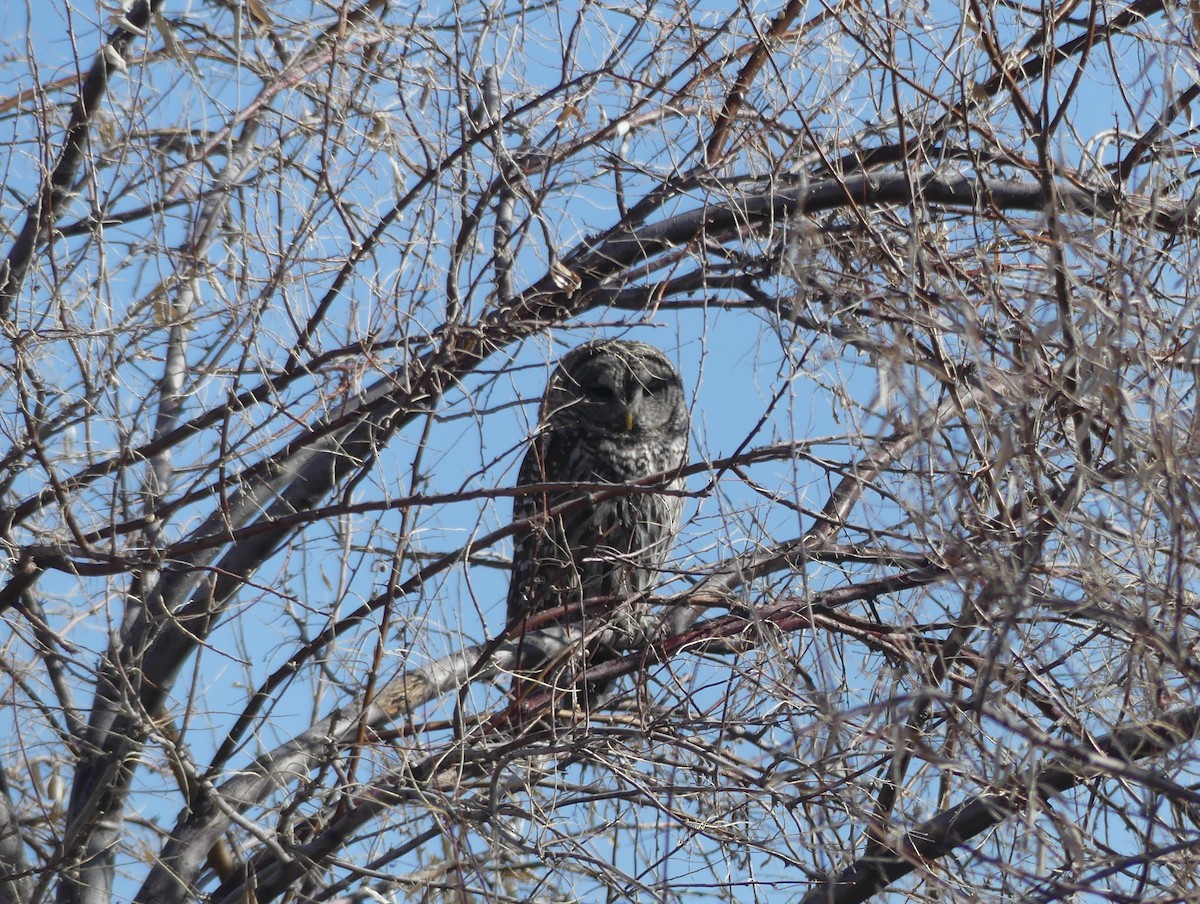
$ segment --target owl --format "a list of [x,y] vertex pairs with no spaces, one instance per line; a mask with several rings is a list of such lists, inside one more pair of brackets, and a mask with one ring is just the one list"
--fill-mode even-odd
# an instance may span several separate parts
[[[595,637],[605,627],[612,646],[626,647],[645,642],[655,635],[658,621],[646,600],[627,600],[611,608],[588,606],[591,614],[584,616],[582,602],[600,597],[621,598],[647,591],[654,585],[677,534],[683,505],[681,476],[669,476],[685,463],[688,445],[689,415],[680,376],[662,351],[642,342],[600,339],[569,351],[553,372],[541,403],[539,427],[520,468],[519,487],[546,487],[514,498],[514,519],[534,518],[531,528],[516,541],[506,610],[511,634],[519,637],[529,616],[551,609],[565,609],[557,623],[587,622],[587,634]],[[592,502],[597,483],[623,486],[666,471],[662,486],[631,487]],[[598,661],[595,643],[586,654],[591,662]],[[555,508],[574,501],[578,504],[548,516]],[[512,694],[520,696],[521,680],[516,681]],[[589,686],[589,698],[602,689]],[[591,486],[553,486],[574,483]]]

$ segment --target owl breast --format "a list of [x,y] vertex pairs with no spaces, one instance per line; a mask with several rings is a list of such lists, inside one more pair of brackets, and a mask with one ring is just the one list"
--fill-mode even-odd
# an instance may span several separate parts
[[604,435],[596,438],[594,450],[586,450],[591,461],[591,470],[597,479],[604,482],[623,483],[638,480],[679,467],[686,451],[686,443],[681,440],[658,437],[651,441],[645,436],[617,435]]

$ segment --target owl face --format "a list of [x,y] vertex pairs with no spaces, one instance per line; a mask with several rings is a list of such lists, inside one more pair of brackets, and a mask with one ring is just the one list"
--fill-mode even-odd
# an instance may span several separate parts
[[648,436],[686,431],[687,415],[680,377],[671,363],[659,350],[644,343],[618,340],[603,340],[582,345],[563,359],[551,380],[550,389],[544,400],[543,422],[557,428],[568,426],[590,434],[615,439],[627,437],[631,440]]

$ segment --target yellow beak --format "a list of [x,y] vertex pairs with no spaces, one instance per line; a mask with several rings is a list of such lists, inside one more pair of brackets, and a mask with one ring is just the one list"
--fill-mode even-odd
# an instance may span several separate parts
[[624,413],[625,432],[632,432],[635,421],[635,416],[632,410],[627,409]]

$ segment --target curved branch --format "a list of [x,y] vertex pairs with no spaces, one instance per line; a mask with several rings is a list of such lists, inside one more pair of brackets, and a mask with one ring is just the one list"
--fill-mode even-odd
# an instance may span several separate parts
[[[1050,202],[1061,203],[1065,213],[1107,218],[1119,213],[1166,232],[1192,227],[1197,202],[1124,195],[1114,191],[1087,189],[1069,182],[1055,183],[1052,199],[1041,182],[1000,180],[932,173],[918,179],[899,171],[820,181],[808,185],[739,194],[634,230],[615,230],[600,239],[585,240],[507,306],[495,310],[473,325],[447,325],[430,338],[442,347],[414,356],[410,364],[378,380],[361,397],[354,409],[340,413],[336,421],[315,425],[310,433],[318,434],[371,417],[400,429],[426,410],[444,388],[462,379],[490,355],[561,320],[620,299],[619,290],[610,284],[631,266],[690,243],[705,233],[771,223],[787,217],[830,211],[849,206],[902,205],[921,202],[971,210],[1042,212]],[[60,483],[63,492],[72,493],[125,465],[147,459],[217,424],[224,413],[243,411],[309,371],[294,364],[283,375],[200,415],[166,435],[113,458],[90,465]],[[11,507],[4,517],[15,524],[55,500],[54,489],[47,488]],[[296,444],[260,466],[271,468],[296,450]],[[425,384],[425,393],[409,397],[401,389]],[[0,589],[0,601],[12,596]]]

